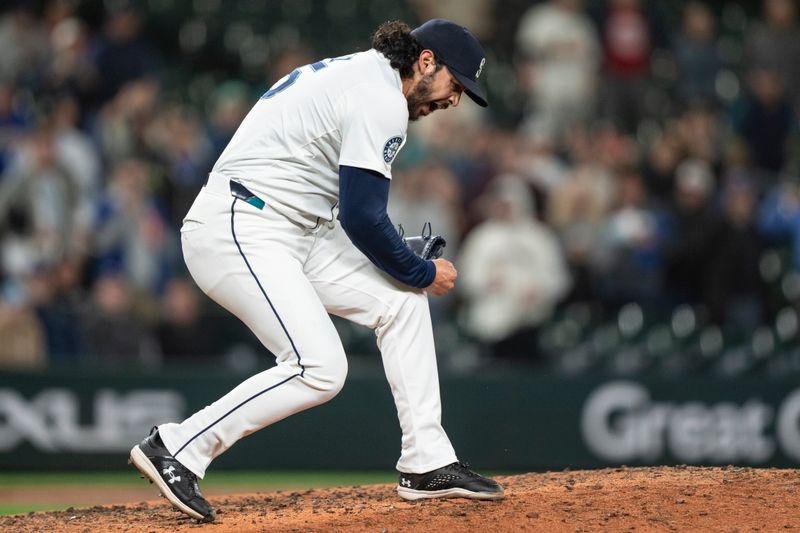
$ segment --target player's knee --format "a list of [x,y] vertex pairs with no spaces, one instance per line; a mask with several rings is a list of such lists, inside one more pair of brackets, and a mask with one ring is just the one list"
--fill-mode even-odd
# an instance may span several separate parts
[[326,401],[337,395],[343,387],[347,376],[348,367],[346,358],[342,355],[341,359],[334,364],[328,364],[324,366],[305,368],[304,376],[309,382],[319,393],[323,400]]
[[328,369],[327,391],[331,398],[338,394],[344,386],[348,370],[347,360],[343,357],[341,361],[330,369]]

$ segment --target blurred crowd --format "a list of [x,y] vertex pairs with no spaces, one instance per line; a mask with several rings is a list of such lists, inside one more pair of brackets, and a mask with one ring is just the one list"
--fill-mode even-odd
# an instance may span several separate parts
[[[413,23],[433,17],[451,18],[472,28],[487,45],[486,79],[491,105],[486,112],[468,104],[413,125],[408,142],[395,164],[389,215],[411,235],[431,221],[434,232],[444,235],[460,273],[457,294],[432,301],[435,319],[478,347],[482,357],[536,360],[541,328],[560,310],[578,301],[610,315],[629,302],[664,314],[680,305],[694,306],[721,328],[748,332],[772,320],[779,306],[800,304],[798,291],[775,296],[764,255],[779,250],[789,271],[800,271],[800,180],[798,132],[800,101],[800,28],[795,0],[765,0],[745,7],[738,2],[655,2],[635,0],[512,2],[473,0],[467,3],[414,0],[398,15]],[[181,221],[213,163],[260,92],[296,66],[353,50],[330,50],[310,33],[278,24],[261,33],[248,26],[224,34],[223,45],[240,51],[238,64],[224,68],[208,53],[209,70],[203,70],[203,46],[210,46],[217,1],[194,2],[195,16],[170,29],[172,40],[152,30],[154,14],[135,3],[106,2],[98,12],[75,0],[12,3],[0,15],[0,368],[41,368],[60,365],[107,365],[152,368],[187,359],[248,366],[259,351],[251,336],[198,292],[183,266],[178,233]],[[312,15],[282,2],[287,19]],[[366,34],[347,37],[363,49],[369,39]],[[372,28],[387,18],[372,8]]]

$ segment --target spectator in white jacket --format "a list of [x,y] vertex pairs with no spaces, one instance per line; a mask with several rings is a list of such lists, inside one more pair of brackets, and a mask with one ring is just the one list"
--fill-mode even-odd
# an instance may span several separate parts
[[583,11],[581,0],[551,0],[530,8],[521,19],[516,37],[519,60],[519,72],[520,84],[528,97],[527,114],[523,127],[524,132],[557,139],[571,126],[590,118],[593,113],[598,84],[598,75],[601,57],[601,48],[598,36],[590,19]]
[[538,355],[538,326],[550,316],[559,300],[565,295],[571,283],[565,259],[556,236],[552,230],[537,220],[534,215],[533,199],[526,184],[518,176],[507,175],[499,178],[484,198],[488,218],[468,234],[462,245],[461,257],[458,263],[462,293],[466,301],[465,325],[468,332],[484,345],[488,354],[494,357],[535,359]]

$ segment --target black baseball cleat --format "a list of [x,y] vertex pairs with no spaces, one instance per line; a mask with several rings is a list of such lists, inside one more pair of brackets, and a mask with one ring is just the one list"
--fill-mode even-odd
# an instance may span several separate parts
[[414,500],[430,498],[452,498],[459,497],[484,500],[496,500],[504,498],[504,492],[502,487],[492,479],[486,478],[470,470],[469,465],[465,463],[456,462],[424,474],[400,474],[397,490],[399,497],[408,500]]
[[157,427],[154,427],[149,435],[139,444],[132,448],[129,460],[144,476],[157,485],[162,495],[167,498],[174,507],[184,513],[202,522],[212,522],[215,518],[215,511],[201,493],[197,481],[196,475],[187,469],[170,454],[158,433]]

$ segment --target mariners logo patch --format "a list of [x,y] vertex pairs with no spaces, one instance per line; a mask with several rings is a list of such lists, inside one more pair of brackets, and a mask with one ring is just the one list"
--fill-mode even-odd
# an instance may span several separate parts
[[402,144],[403,139],[399,136],[394,136],[387,141],[384,146],[383,151],[383,158],[386,163],[391,163],[397,154]]

